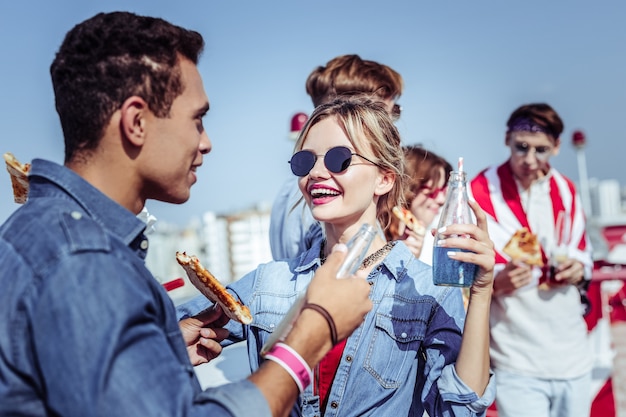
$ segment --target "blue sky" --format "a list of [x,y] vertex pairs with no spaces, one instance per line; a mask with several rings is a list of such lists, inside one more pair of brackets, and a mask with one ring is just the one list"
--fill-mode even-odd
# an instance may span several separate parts
[[[626,28],[626,1],[532,0],[516,2],[498,0],[450,1],[389,0],[385,2],[370,0],[267,1],[163,0],[139,1],[49,1],[0,2],[0,75],[0,153],[10,151],[23,162],[39,157],[62,163],[63,142],[54,104],[48,68],[66,32],[77,23],[101,11],[124,10],[161,17],[204,34],[207,45],[199,66],[212,107],[204,123],[213,144],[188,202],[180,206],[149,202],[147,207],[161,219],[183,225],[207,210],[223,213],[245,209],[259,202],[271,203],[281,184],[291,175],[287,164],[293,145],[287,137],[291,115],[299,111],[310,112],[313,108],[303,86],[310,71],[339,54],[353,53],[391,66],[404,76],[403,115],[398,124],[405,144],[421,143],[454,163],[461,155],[471,176],[489,164],[503,161],[508,153],[503,143],[504,125],[510,113],[521,104],[543,101],[552,105],[565,121],[562,150],[552,164],[578,182],[576,155],[570,143],[573,130],[582,129],[587,137],[586,159],[589,176],[601,179],[613,178],[626,185],[625,157],[626,153]],[[13,203],[8,174],[0,176],[0,223],[18,206]]]

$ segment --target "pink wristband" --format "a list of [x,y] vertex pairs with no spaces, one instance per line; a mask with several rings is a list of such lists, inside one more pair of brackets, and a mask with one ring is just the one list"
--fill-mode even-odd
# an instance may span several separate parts
[[301,356],[296,351],[286,344],[280,342],[275,344],[273,348],[264,355],[265,358],[277,363],[290,374],[301,392],[310,384],[312,373],[311,369]]

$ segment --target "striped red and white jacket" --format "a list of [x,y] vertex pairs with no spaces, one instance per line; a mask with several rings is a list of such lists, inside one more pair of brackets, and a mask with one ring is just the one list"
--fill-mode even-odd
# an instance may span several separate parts
[[[470,194],[487,214],[489,235],[494,243],[496,251],[496,264],[506,264],[510,258],[501,251],[516,230],[526,227],[533,232],[525,213],[514,177],[508,161],[500,165],[489,167],[478,174],[470,183]],[[580,198],[572,181],[551,167],[549,174],[550,199],[553,203],[551,212],[555,226],[559,212],[564,211],[569,219],[569,244],[568,253],[570,257],[578,260],[584,264],[586,271],[585,278],[590,279],[593,266],[589,242],[585,229],[585,218]],[[548,265],[547,255],[542,247],[544,264]],[[542,280],[546,278],[548,268],[544,266]]]

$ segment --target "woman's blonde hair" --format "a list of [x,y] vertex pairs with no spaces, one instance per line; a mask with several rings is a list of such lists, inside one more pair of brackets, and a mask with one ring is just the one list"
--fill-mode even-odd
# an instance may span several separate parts
[[392,209],[395,205],[404,206],[403,183],[405,179],[404,157],[399,133],[383,103],[372,99],[367,95],[341,96],[331,102],[321,105],[316,108],[303,128],[295,144],[294,153],[301,150],[303,143],[312,127],[321,121],[331,117],[335,118],[356,151],[376,163],[381,170],[395,174],[395,181],[390,191],[384,195],[380,196],[377,206],[377,218],[384,233],[391,224],[391,215]]

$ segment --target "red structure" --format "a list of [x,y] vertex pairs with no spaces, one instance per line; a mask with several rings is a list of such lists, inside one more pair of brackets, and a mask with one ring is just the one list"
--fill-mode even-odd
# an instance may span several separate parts
[[295,141],[297,138],[300,132],[306,123],[308,119],[308,115],[302,112],[298,112],[292,117],[291,121],[291,125],[290,129],[289,138]]
[[580,130],[577,130],[573,132],[572,137],[572,143],[575,148],[581,148],[585,146],[586,144],[586,137],[584,133]]

